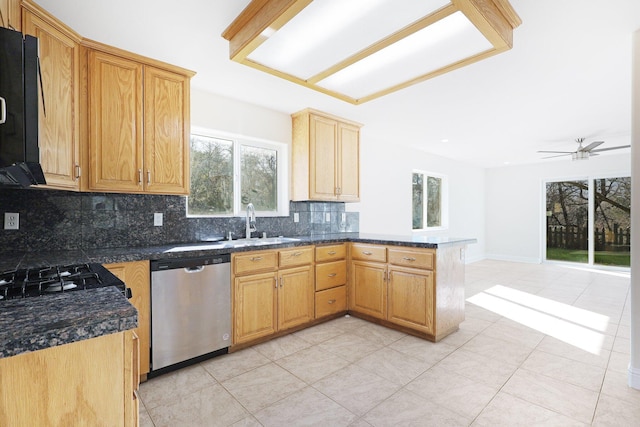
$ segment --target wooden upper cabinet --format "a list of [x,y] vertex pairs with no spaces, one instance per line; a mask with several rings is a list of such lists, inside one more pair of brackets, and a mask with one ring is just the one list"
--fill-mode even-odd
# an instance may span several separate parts
[[0,27],[3,27],[16,30],[17,31],[21,31],[21,17],[20,0],[0,0]]
[[361,125],[310,109],[307,109],[292,115],[293,125],[292,168],[292,192],[292,200],[359,201],[359,137]]
[[80,164],[78,105],[79,91],[79,36],[60,22],[35,5],[25,2],[23,6],[23,32],[39,38],[39,55],[42,83],[39,106],[39,138],[40,160],[46,179],[48,187],[71,190],[78,190],[81,171]]
[[183,76],[146,65],[144,72],[144,147],[145,189],[149,192],[165,194],[186,194],[189,190],[189,112],[190,99],[189,80]]
[[88,153],[83,157],[89,169],[89,178],[85,189],[92,191],[168,194],[189,194],[190,80],[192,72],[88,40],[83,40],[82,44],[86,57],[86,100],[87,106],[86,129],[88,141]]
[[143,189],[143,67],[140,63],[102,52],[88,50],[88,121],[89,137],[89,190],[139,192]]

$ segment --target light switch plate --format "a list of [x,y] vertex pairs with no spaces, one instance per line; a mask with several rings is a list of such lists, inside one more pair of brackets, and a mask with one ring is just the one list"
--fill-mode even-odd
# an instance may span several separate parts
[[154,213],[154,226],[162,226],[163,224],[163,213]]
[[293,219],[294,223],[298,223],[299,221],[299,214],[298,212],[294,212],[293,217]]
[[331,220],[331,216],[330,212],[326,212],[325,215],[325,222],[330,222]]
[[19,213],[13,213],[5,212],[4,219],[4,229],[7,230],[18,230],[19,228]]
[[346,213],[342,212],[344,213],[341,213],[341,220],[342,222],[346,222]]

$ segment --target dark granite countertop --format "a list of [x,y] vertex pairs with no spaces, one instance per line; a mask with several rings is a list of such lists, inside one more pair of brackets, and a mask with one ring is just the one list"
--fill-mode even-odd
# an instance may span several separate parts
[[[27,268],[74,263],[100,263],[104,264],[129,261],[150,260],[205,256],[236,252],[293,247],[302,245],[347,242],[355,242],[392,245],[425,248],[433,248],[464,245],[476,243],[477,239],[469,238],[434,237],[414,235],[392,235],[361,233],[338,233],[334,234],[322,234],[307,236],[295,236],[297,241],[271,245],[249,246],[238,248],[208,249],[214,242],[194,242],[159,246],[62,251],[30,253],[14,253],[0,254],[0,271],[4,271],[19,268]],[[189,246],[189,250],[182,250],[185,246]]]
[[39,350],[55,346],[128,330],[137,327],[137,311],[117,288],[113,286],[45,296],[11,300],[0,303],[0,358],[13,356],[21,353]]

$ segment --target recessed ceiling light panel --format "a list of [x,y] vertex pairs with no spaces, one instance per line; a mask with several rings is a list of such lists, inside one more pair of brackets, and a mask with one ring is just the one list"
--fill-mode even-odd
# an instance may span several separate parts
[[365,102],[509,49],[512,45],[512,30],[522,22],[506,0],[253,0],[222,35],[230,42],[230,57],[236,61],[325,93],[355,104]]

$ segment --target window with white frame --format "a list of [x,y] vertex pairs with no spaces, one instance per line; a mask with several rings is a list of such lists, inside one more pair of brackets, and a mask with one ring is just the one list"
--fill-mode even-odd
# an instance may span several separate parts
[[447,180],[445,176],[428,172],[418,171],[414,171],[412,175],[412,227],[413,231],[443,229],[447,227]]
[[238,215],[245,210],[248,203],[253,203],[257,214],[275,216],[288,215],[287,208],[287,149],[286,144],[202,130],[193,130],[190,141],[191,173],[190,194],[187,200],[187,215],[192,216],[229,216]]

